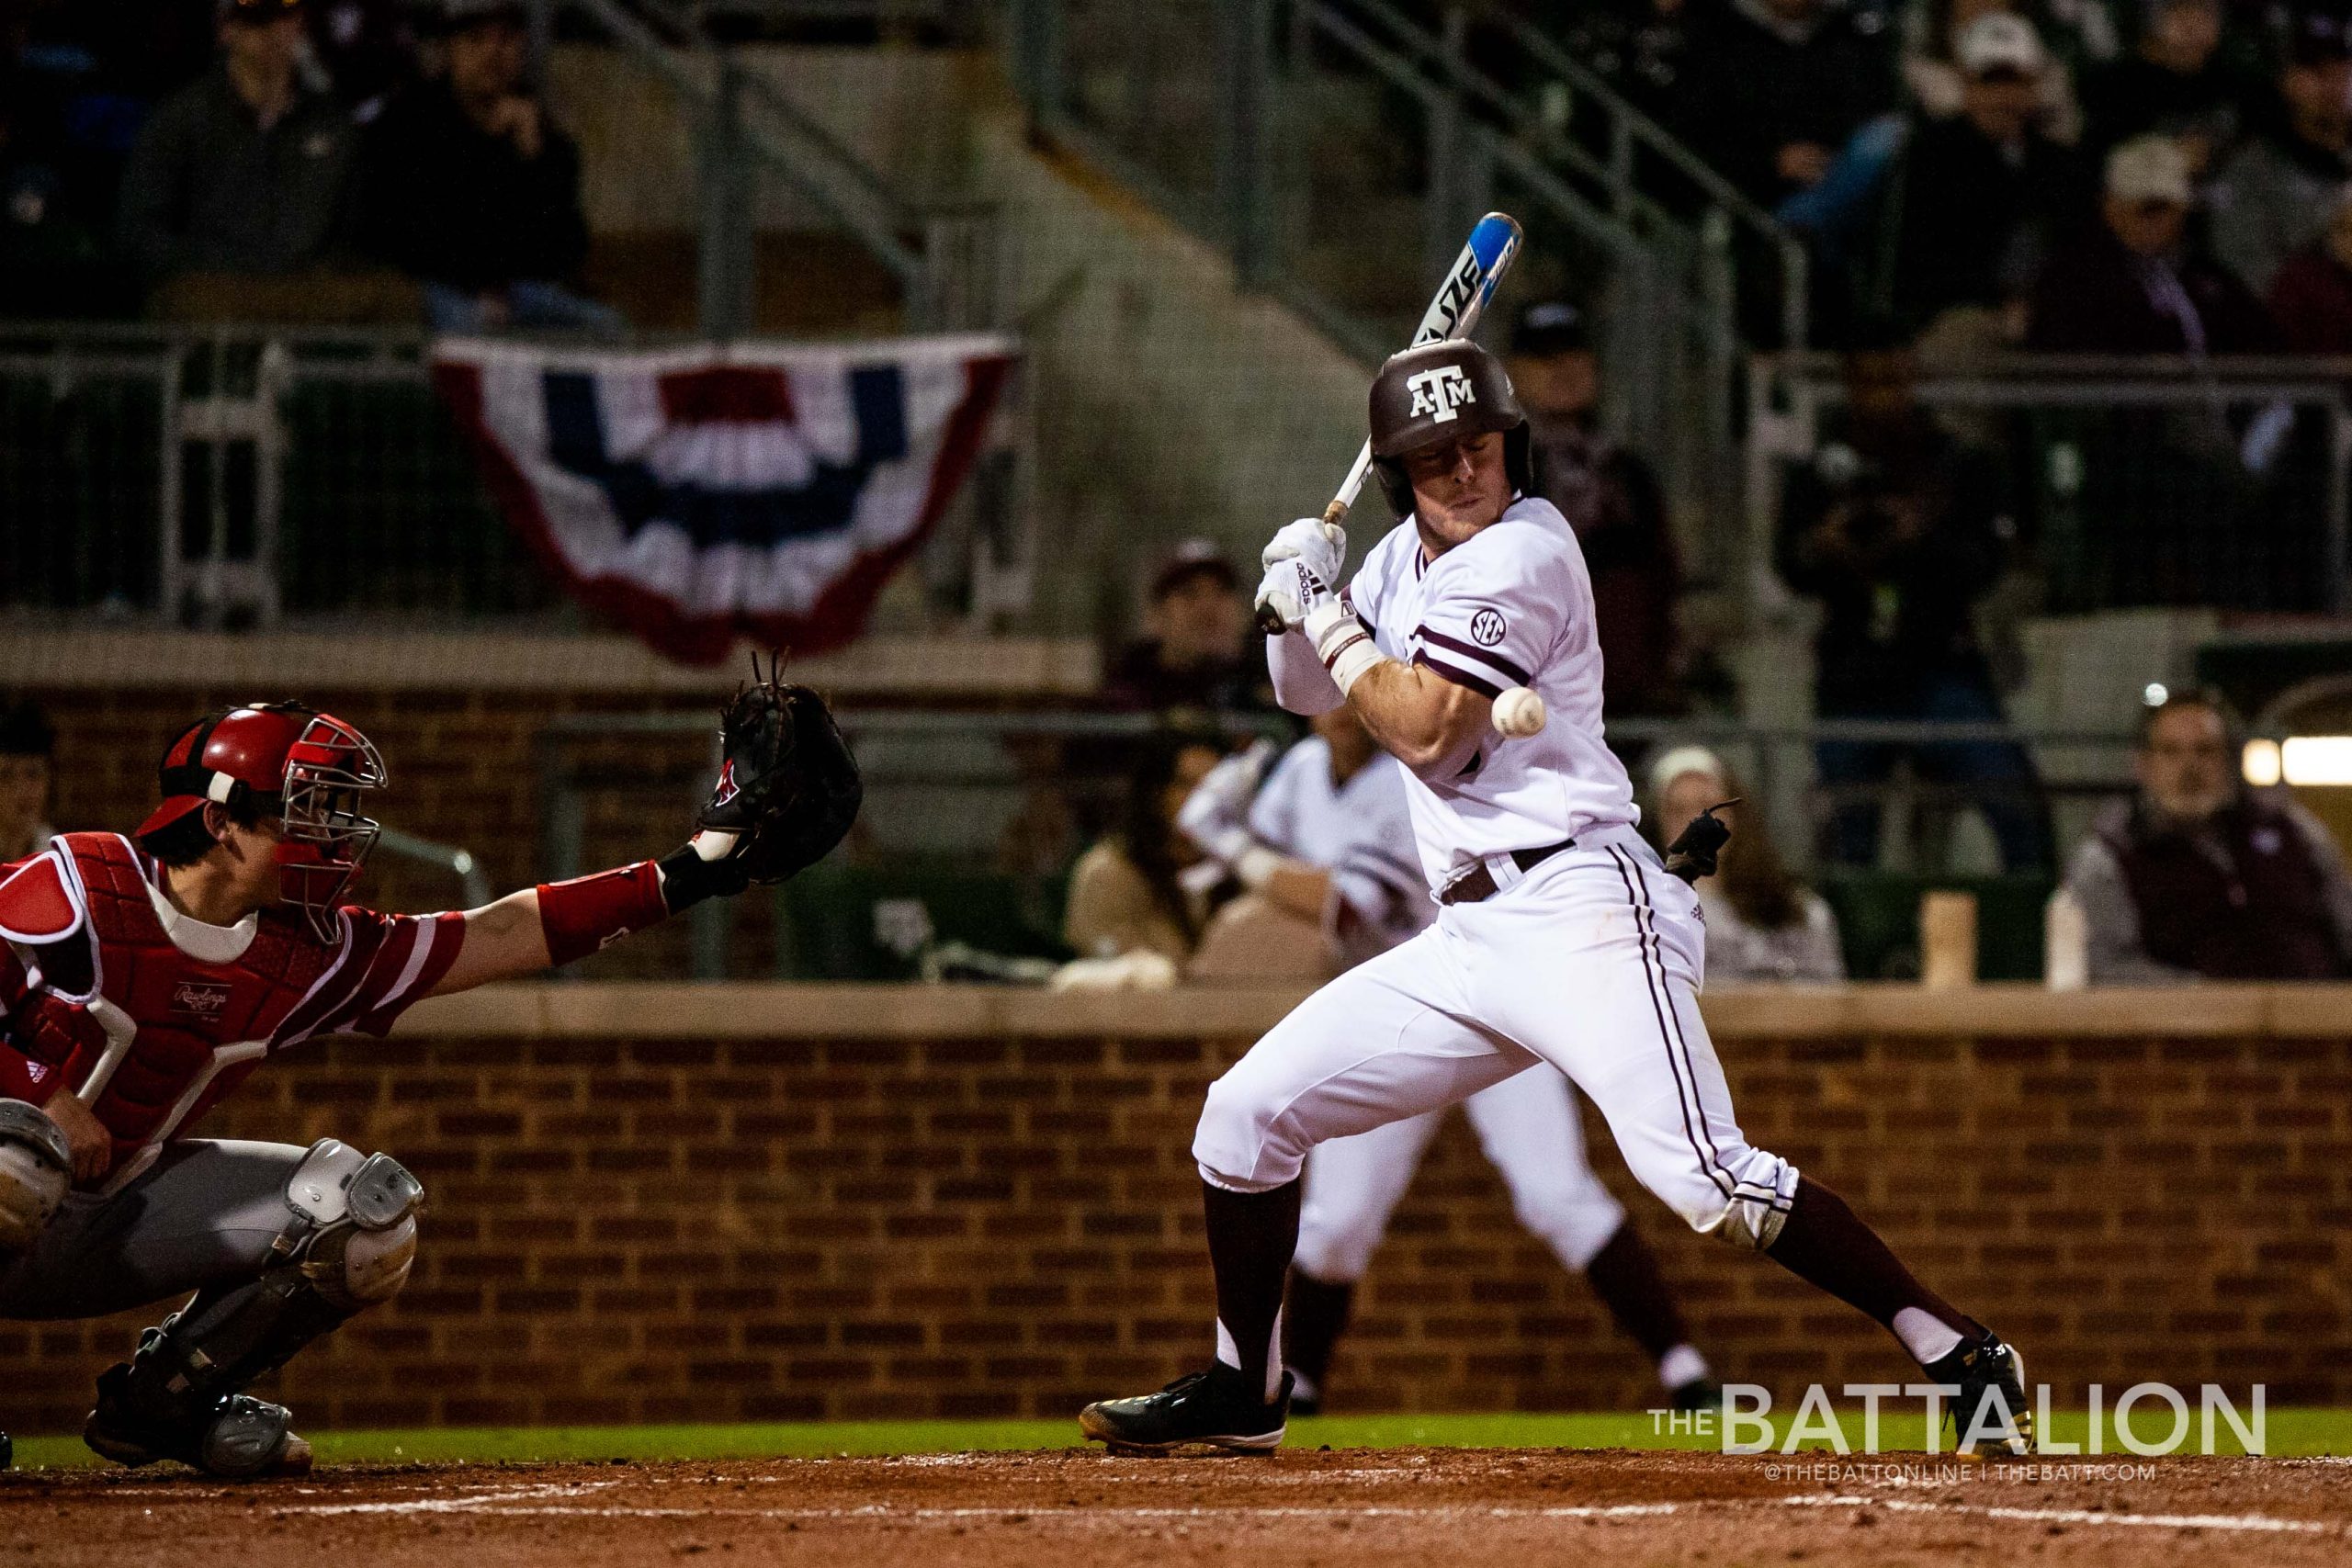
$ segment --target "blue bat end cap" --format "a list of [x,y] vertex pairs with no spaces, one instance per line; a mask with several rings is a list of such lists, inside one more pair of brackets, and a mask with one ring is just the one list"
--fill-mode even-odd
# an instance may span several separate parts
[[1482,218],[1472,231],[1470,247],[1483,270],[1492,268],[1518,239],[1520,232],[1518,224],[1505,214],[1494,213]]

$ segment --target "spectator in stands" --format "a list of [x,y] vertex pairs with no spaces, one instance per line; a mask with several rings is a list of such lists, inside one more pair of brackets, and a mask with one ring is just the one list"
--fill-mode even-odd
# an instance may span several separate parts
[[1892,108],[1896,99],[1893,45],[1883,12],[1830,6],[1826,0],[1732,0],[1693,30],[1689,86],[1690,136],[1697,149],[1753,198],[1769,208],[1823,181],[1838,151],[1863,122]]
[[368,141],[370,251],[424,283],[427,320],[439,332],[472,332],[501,327],[582,327],[612,333],[623,325],[617,314],[580,294],[571,284],[587,253],[587,228],[581,203],[579,152],[526,82],[529,41],[525,9],[514,0],[444,0],[446,74],[390,104]]
[[2276,334],[2259,302],[2235,277],[2191,243],[2186,231],[2193,196],[2188,160],[2175,141],[2154,134],[2125,142],[2108,154],[2099,218],[2054,249],[2035,286],[2029,333],[2030,347],[2083,354],[2205,355],[2267,351],[2275,345]]
[[[1785,870],[1770,837],[1760,805],[1722,809],[1715,814],[1735,829],[1714,874],[1695,884],[1707,932],[1706,971],[1710,982],[1837,983],[1847,977],[1837,920],[1826,902]],[[1668,749],[1650,767],[1652,813],[1661,850],[1694,818],[1746,793],[1717,755],[1703,747],[1688,745]]]
[[2041,129],[2060,142],[2071,144],[2080,137],[2081,113],[2073,95],[2074,68],[2087,60],[2107,62],[2119,51],[2113,28],[2105,10],[2096,4],[2062,6],[2063,17],[2030,0],[1925,0],[1905,10],[1902,74],[1917,111],[1928,119],[1945,119],[1962,113],[1970,70],[1962,58],[1962,41],[1979,21],[1996,16],[2013,17],[2034,31],[2040,65],[2034,77],[2036,118]]
[[1508,368],[1530,421],[1537,491],[1560,509],[1577,534],[1591,576],[1610,710],[1621,714],[1667,713],[1679,709],[1680,661],[1676,611],[1681,582],[1679,557],[1657,475],[1641,457],[1611,441],[1600,428],[1600,373],[1584,313],[1576,304],[1553,300],[1530,306],[1516,322]]
[[2297,353],[2352,355],[2352,183],[2334,192],[2328,202],[2328,225],[2324,234],[2288,259],[2273,279],[2267,303],[2286,349]]
[[158,306],[164,314],[205,314],[235,292],[204,288],[208,276],[283,277],[335,262],[350,220],[356,130],[343,107],[305,87],[299,69],[305,48],[301,0],[224,0],[220,29],[220,67],[161,105],[139,138],[125,173],[119,208],[119,236],[130,257],[152,285],[182,286]]
[[1072,872],[1064,926],[1065,942],[1080,958],[1111,958],[1139,951],[1158,953],[1181,967],[1193,952],[1208,918],[1219,904],[1238,891],[1220,865],[1206,859],[1175,827],[1176,817],[1187,796],[1221,758],[1220,747],[1205,737],[1170,733],[1154,738],[1141,748],[1130,774],[1119,828],[1081,854]]
[[2214,979],[2338,979],[2352,976],[2352,892],[2341,852],[2324,827],[2284,790],[2253,790],[2243,784],[2227,712],[2215,695],[2195,691],[2167,696],[2143,712],[2135,765],[2139,795],[2104,812],[2073,860],[2066,883],[2086,911],[2090,979],[2095,983],[2145,984]]
[[1964,306],[1994,308],[2022,296],[2051,236],[2086,197],[2075,158],[2043,132],[2041,83],[2049,73],[2049,61],[2031,25],[2015,14],[1995,12],[1979,17],[1960,37],[1955,52],[1961,78],[1961,113],[1950,118],[1916,121],[1889,192],[1894,250],[1890,308],[1906,332],[1923,330],[1949,309]]
[[1182,542],[1161,562],[1149,585],[1145,637],[1132,644],[1113,662],[1105,693],[1116,706],[1152,711],[1186,710],[1207,713],[1274,711],[1262,659],[1250,656],[1248,615],[1239,572],[1214,541],[1195,538]]
[[55,830],[46,823],[55,733],[38,706],[28,700],[0,713],[0,863],[15,861],[46,849]]
[[2277,104],[2264,129],[2224,156],[2216,167],[2208,195],[2213,253],[2250,290],[2267,295],[2287,257],[2319,238],[2328,226],[2337,195],[2352,176],[2352,45],[2342,17],[2313,11],[2296,17],[2278,81]]
[[[2004,477],[1989,455],[1962,447],[1915,399],[1912,354],[1902,347],[1871,346],[1849,352],[1846,360],[1847,407],[1828,423],[1815,460],[1790,473],[1781,501],[1779,565],[1791,588],[1821,600],[1823,617],[1816,637],[1816,708],[1820,717],[1983,723],[2002,722],[2000,695],[1973,624],[1973,606],[2000,581],[2016,531]],[[1929,782],[1971,789],[2010,871],[2049,866],[2050,831],[2032,762],[2016,742],[1994,739],[1910,745],[1840,740],[1819,743],[1815,762],[1822,784],[1835,787],[1882,783],[1905,758]],[[1828,817],[1824,851],[1836,863],[1867,865],[1875,862],[1880,816],[1874,803],[1849,800]]]
[[2086,146],[2097,154],[2136,138],[2156,133],[2179,141],[2192,172],[2201,172],[2233,141],[2239,128],[2241,90],[2222,57],[2224,0],[2147,0],[2141,34],[2134,52],[2089,75],[2083,87]]

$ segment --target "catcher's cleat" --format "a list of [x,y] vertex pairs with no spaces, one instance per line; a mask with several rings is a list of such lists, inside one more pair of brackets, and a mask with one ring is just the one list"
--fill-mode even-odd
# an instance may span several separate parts
[[1284,1372],[1279,1395],[1271,1403],[1261,1400],[1238,1370],[1218,1362],[1208,1371],[1182,1376],[1156,1393],[1094,1403],[1080,1412],[1080,1423],[1086,1438],[1104,1442],[1114,1453],[1161,1454],[1192,1445],[1238,1451],[1272,1451],[1283,1442],[1290,1404],[1291,1374]]
[[1999,1405],[1979,1430],[1996,1429],[2000,1435],[1961,1450],[1978,1458],[2023,1456],[2034,1450],[2034,1415],[2024,1390],[2022,1356],[1989,1330],[1977,1338],[1966,1342],[1924,1369],[1933,1382],[1958,1386],[1961,1392],[1947,1412],[1958,1438],[1965,1438],[1988,1396],[1998,1394]]
[[171,1459],[221,1479],[244,1480],[305,1475],[313,1468],[311,1444],[289,1429],[290,1413],[283,1407],[242,1393],[221,1395],[199,1404],[185,1421],[160,1420],[140,1414],[130,1388],[130,1367],[119,1363],[99,1377],[96,1406],[86,1420],[83,1435],[86,1446],[105,1459],[132,1468]]

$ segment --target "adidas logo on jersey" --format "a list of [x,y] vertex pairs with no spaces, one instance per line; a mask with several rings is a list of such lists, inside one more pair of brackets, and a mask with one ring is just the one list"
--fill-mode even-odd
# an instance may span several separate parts
[[1453,420],[1460,407],[1476,402],[1475,389],[1464,370],[1458,366],[1445,365],[1408,377],[1406,384],[1411,394],[1411,416],[1430,415],[1436,423]]

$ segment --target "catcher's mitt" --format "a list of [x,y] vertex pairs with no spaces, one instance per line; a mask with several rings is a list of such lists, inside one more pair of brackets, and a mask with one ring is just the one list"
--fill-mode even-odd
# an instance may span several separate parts
[[844,837],[858,813],[863,795],[861,773],[823,698],[813,688],[780,680],[781,658],[774,655],[764,677],[753,655],[753,681],[739,691],[721,716],[722,761],[718,780],[696,819],[698,829],[740,836],[724,863],[741,869],[752,884],[777,884],[824,856]]

